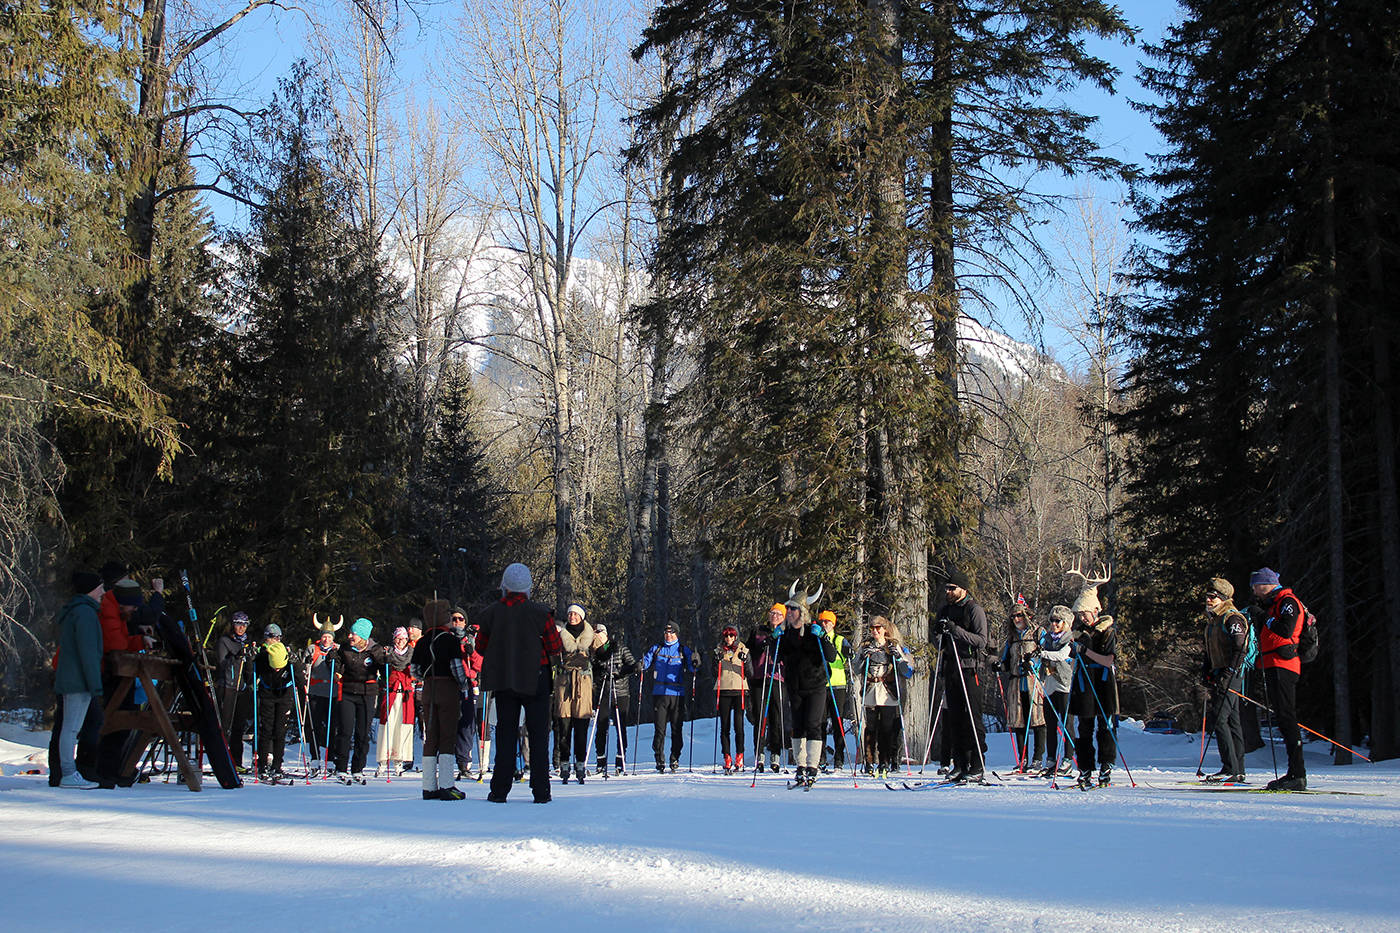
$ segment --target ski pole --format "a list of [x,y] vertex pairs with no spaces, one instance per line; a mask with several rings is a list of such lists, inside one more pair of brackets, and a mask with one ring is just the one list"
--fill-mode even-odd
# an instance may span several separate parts
[[[385,670],[385,718],[384,727],[381,731],[381,739],[385,741],[387,747],[385,760],[386,776],[386,784],[392,783],[392,778],[394,759],[394,736],[389,736],[389,726],[393,713],[393,696],[395,692],[400,692],[400,688],[390,691],[390,668],[386,651]],[[402,710],[399,717],[402,719]]]
[[258,682],[258,677],[255,663],[254,667],[252,687],[253,693],[253,740],[254,762],[254,784],[259,783],[259,776],[262,769],[262,760],[259,737]]
[[292,692],[294,703],[294,711],[297,719],[300,756],[301,765],[306,777],[306,784],[310,783],[309,767],[306,756],[306,744],[307,732],[305,726],[306,720],[303,716],[298,684],[294,675],[290,688]]
[[[832,701],[832,709],[834,710],[837,720],[837,727],[844,732],[844,726],[841,716],[839,706],[837,705],[834,690],[834,686],[831,682],[831,663],[826,659],[824,646],[821,652],[827,676],[829,693]],[[856,780],[855,771],[853,766],[853,785]],[[834,641],[831,643],[835,651]],[[822,757],[824,763],[824,750]]]
[[638,672],[638,700],[637,704],[638,708],[634,720],[634,731],[632,747],[638,747],[639,737],[640,719],[646,671],[643,670]]
[[[1372,764],[1372,760],[1318,732],[1299,722],[1299,727],[1314,735],[1327,741],[1337,747],[1347,751],[1353,755]],[[1272,722],[1273,715],[1269,708],[1237,691],[1229,688],[1231,692],[1251,703],[1264,709],[1270,713],[1270,717]]]
[[755,768],[751,788],[756,786],[757,775],[762,759],[762,744],[766,734],[769,709],[772,699],[777,663],[781,647],[781,638],[770,639],[773,649],[771,657],[767,658],[765,666],[765,697],[759,732],[759,737],[755,753]]
[[698,673],[698,666],[692,672],[691,698],[690,709],[687,711],[691,714],[688,747],[688,773],[693,773],[694,732],[695,722],[695,713],[694,706],[696,691],[696,684]]
[[714,747],[712,753],[712,774],[716,773],[719,744],[719,733],[721,728],[720,713],[720,686],[722,678],[723,664],[723,651],[721,647],[721,655],[717,662],[717,668],[715,698],[715,724]]
[[1109,731],[1113,733],[1115,746],[1125,771],[1128,775],[1132,788],[1137,786],[1123,755],[1120,744],[1117,740],[1116,725],[1110,722],[1097,694],[1097,691],[1093,684],[1093,677],[1087,670],[1082,661],[1079,666],[1079,672],[1083,674],[1085,680],[1088,684],[1100,717]]
[[[930,683],[930,692],[931,696],[929,718],[931,722],[930,730],[925,752],[921,763],[920,774],[923,775],[926,765],[931,757],[932,747],[942,709],[941,705],[935,706],[939,698],[937,690],[943,652],[940,645],[935,658],[935,665]],[[944,694],[946,694],[946,678],[945,676]]]
[[[1071,750],[1069,740],[1068,731],[1065,726],[1064,721],[1050,696],[1048,694],[1046,700],[1056,720],[1056,724],[1060,734],[1060,739],[1051,777],[1051,788],[1058,789],[1058,777],[1061,764],[1064,758],[1065,753]],[[1067,698],[1068,692],[1064,692]]]
[[962,669],[956,643],[951,636],[945,634],[952,652],[954,665],[957,671],[964,696],[965,704],[973,737],[974,744],[978,753],[978,760],[981,766],[980,770],[985,771],[985,758],[981,748],[981,742],[978,735],[977,724],[974,718],[970,702],[970,697],[966,689],[966,679]]
[[331,725],[333,720],[336,686],[334,678],[335,668],[335,659],[332,655],[329,662],[327,709],[326,740],[323,750],[322,781],[328,780],[329,747],[331,736]]
[[1017,747],[1018,743],[1017,730],[1012,727],[1007,692],[1004,688],[1000,672],[996,672],[996,682],[998,686],[998,691],[1003,704],[1003,721],[1007,732],[1012,741],[1013,758],[1017,760],[1017,771],[1021,770],[1021,756]]
[[909,753],[907,728],[902,708],[902,700],[899,681],[901,676],[898,667],[898,663],[902,656],[901,646],[892,646],[891,654],[891,665],[893,669],[897,709],[899,717],[906,775],[912,777],[912,759]]
[[487,691],[481,694],[482,698],[480,714],[481,718],[480,725],[479,763],[477,782],[483,783],[488,749],[489,718],[491,709],[491,693]]

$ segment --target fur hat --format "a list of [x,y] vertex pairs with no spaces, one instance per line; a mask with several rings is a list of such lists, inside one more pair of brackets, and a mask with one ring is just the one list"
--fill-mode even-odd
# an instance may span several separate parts
[[1073,623],[1073,612],[1070,608],[1063,605],[1055,605],[1050,611],[1050,617],[1051,621],[1059,621],[1069,623]]
[[1232,598],[1234,594],[1234,588],[1228,581],[1221,577],[1214,577],[1209,582],[1206,589],[1208,593],[1214,593],[1227,600]]
[[533,585],[530,570],[525,564],[517,562],[508,566],[503,573],[500,588],[504,593],[521,593],[528,596],[532,593]]
[[451,613],[451,604],[446,599],[435,599],[424,602],[422,617],[427,628],[448,627]]

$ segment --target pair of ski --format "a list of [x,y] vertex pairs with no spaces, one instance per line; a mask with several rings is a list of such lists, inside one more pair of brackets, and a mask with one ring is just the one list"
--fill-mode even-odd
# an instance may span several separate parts
[[889,782],[885,782],[884,786],[890,790],[922,791],[965,786],[1000,786],[996,783],[982,779],[974,781],[966,780],[934,780],[914,782],[902,782],[897,786]]
[[1381,794],[1327,789],[1289,790],[1278,789],[1272,790],[1265,786],[1252,785],[1247,782],[1216,782],[1184,781],[1159,789],[1174,791],[1273,794],[1356,796],[1382,796]]

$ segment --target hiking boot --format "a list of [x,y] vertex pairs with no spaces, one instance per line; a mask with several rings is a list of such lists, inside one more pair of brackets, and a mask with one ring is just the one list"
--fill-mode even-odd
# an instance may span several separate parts
[[1269,782],[1266,786],[1267,789],[1273,791],[1303,791],[1307,790],[1306,776],[1293,776],[1287,775]]

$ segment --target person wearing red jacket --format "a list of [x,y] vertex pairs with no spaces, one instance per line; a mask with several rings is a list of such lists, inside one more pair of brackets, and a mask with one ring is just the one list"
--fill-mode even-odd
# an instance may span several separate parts
[[1304,611],[1301,603],[1290,589],[1281,586],[1278,573],[1266,567],[1251,573],[1250,584],[1258,603],[1267,613],[1258,630],[1259,666],[1263,672],[1273,715],[1287,748],[1288,770],[1284,776],[1268,783],[1269,790],[1307,790],[1306,774],[1296,710],[1296,690],[1301,671],[1298,646],[1304,622]]

